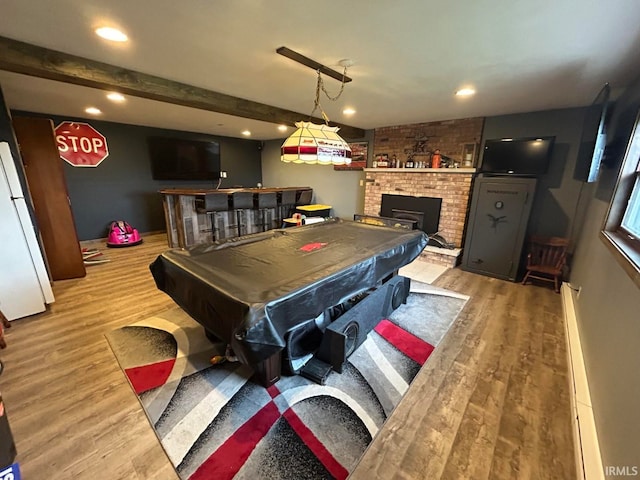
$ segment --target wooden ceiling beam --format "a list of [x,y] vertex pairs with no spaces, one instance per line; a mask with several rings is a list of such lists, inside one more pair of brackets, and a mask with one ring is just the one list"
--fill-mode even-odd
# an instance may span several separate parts
[[322,64],[288,48],[284,46],[275,49],[277,53],[293,60],[316,71],[319,71],[324,74],[344,83],[348,83],[353,80],[345,74],[342,74]]
[[[302,119],[309,117],[300,113],[236,97],[112,65],[22,42],[0,36],[0,69],[12,72],[104,90],[115,90],[128,95],[179,105],[277,124],[285,124],[291,126]],[[340,124],[336,124],[340,129],[340,135],[349,139],[363,138],[366,132],[362,129]],[[323,124],[324,120],[314,117],[308,120]]]

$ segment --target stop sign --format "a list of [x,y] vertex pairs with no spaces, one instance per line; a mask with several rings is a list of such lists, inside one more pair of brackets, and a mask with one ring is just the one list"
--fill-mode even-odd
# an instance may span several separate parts
[[55,128],[56,141],[61,158],[70,164],[77,167],[95,167],[101,163],[108,155],[108,149],[105,137],[87,123],[64,121]]

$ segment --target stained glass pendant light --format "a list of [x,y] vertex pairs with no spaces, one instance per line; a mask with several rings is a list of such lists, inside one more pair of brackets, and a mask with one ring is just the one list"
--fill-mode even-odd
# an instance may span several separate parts
[[329,165],[349,165],[351,161],[351,150],[347,142],[337,134],[339,127],[332,127],[328,125],[320,125],[310,122],[301,121],[295,123],[297,129],[291,136],[286,139],[281,148],[281,161],[286,162]]
[[281,149],[281,161],[302,164],[340,165],[349,165],[351,161],[351,150],[348,143],[338,134],[339,127],[329,125],[329,120],[320,103],[320,91],[323,91],[330,100],[335,101],[340,97],[344,88],[347,67],[345,64],[340,92],[335,97],[331,97],[324,87],[320,69],[317,70],[317,81],[314,108],[310,116],[319,108],[322,118],[326,121],[324,125],[306,121],[295,122],[297,129],[283,143]]

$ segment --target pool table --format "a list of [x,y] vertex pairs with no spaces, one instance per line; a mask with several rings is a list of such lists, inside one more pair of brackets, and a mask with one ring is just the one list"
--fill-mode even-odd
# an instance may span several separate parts
[[278,380],[281,372],[280,357],[286,345],[285,336],[303,322],[316,318],[328,309],[377,286],[397,273],[398,269],[417,258],[429,240],[423,231],[378,226],[336,218],[320,223],[292,228],[276,229],[185,249],[171,249],[161,254],[149,267],[158,288],[166,293],[195,320],[203,326],[208,334],[230,344],[241,362],[252,366],[263,384],[268,386]]

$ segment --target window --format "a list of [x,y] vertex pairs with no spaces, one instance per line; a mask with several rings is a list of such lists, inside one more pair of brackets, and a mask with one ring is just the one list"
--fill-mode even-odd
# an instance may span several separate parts
[[639,112],[632,132],[614,191],[602,234],[603,238],[623,267],[639,287],[640,285],[640,114]]
[[621,228],[628,234],[636,239],[640,239],[640,162],[636,174],[636,179],[630,199],[621,224]]

